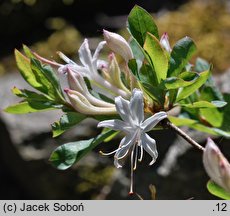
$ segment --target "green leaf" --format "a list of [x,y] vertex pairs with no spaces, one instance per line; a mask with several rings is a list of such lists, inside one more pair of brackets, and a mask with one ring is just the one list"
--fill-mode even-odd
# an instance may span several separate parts
[[168,65],[168,59],[163,48],[161,46],[158,39],[153,35],[149,33],[147,33],[146,38],[144,45],[144,49],[147,53],[151,61],[150,63],[152,64],[155,70],[155,75],[159,83],[167,77]]
[[192,84],[194,82],[188,81],[186,81],[180,78],[174,77],[169,77],[171,78],[166,78],[162,83],[162,84],[165,88],[169,90],[170,89],[177,89],[179,88],[188,86]]
[[223,101],[214,101],[210,102],[206,101],[199,101],[189,104],[180,104],[181,106],[189,108],[219,108],[225,106],[227,103]]
[[22,114],[38,112],[50,110],[52,110],[57,109],[49,103],[44,103],[34,102],[30,101],[32,102],[23,102],[9,106],[8,107],[4,109],[4,111],[13,114]]
[[199,73],[196,72],[186,71],[181,73],[178,75],[178,78],[185,80],[183,81],[188,81],[189,82],[194,81],[199,77]]
[[128,65],[133,75],[139,80],[140,80],[138,70],[138,66],[136,60],[137,59],[131,59],[130,61],[129,59]]
[[217,131],[216,132],[216,128],[206,126],[200,123],[195,124],[189,125],[190,128],[203,132],[208,134],[215,135],[223,135],[221,134]]
[[217,128],[211,127],[206,126],[202,124],[197,120],[181,117],[177,117],[169,116],[169,120],[174,124],[179,127],[180,126],[188,126],[188,127],[205,133],[215,135],[219,135],[227,137],[230,137],[230,133],[227,132]]
[[[107,137],[104,141],[105,142],[109,142],[117,136],[121,131],[115,131],[114,133]],[[102,133],[105,133],[111,129],[105,128],[103,128]]]
[[173,107],[173,105],[175,102],[177,96],[178,90],[179,89],[169,89],[168,92],[168,96],[167,94],[168,97],[169,107]]
[[54,151],[51,155],[49,160],[57,169],[64,170],[70,167],[77,162],[88,153],[91,151],[99,144],[114,133],[117,133],[114,131],[110,130],[105,133],[103,133],[92,139],[79,141],[67,143],[58,147]]
[[196,46],[192,39],[188,37],[184,37],[176,43],[172,50],[171,55],[169,69],[168,73],[168,77],[174,76],[178,76],[186,65],[196,50]]
[[163,106],[165,99],[165,91],[162,89],[158,87],[155,87],[149,84],[150,83],[141,82],[141,84],[143,87],[145,91],[155,102],[159,103]]
[[82,114],[74,112],[68,112],[63,115],[58,122],[54,122],[52,125],[53,138],[54,137],[56,137],[60,135],[66,131],[67,130],[71,128],[79,123],[86,118],[86,116]]
[[227,192],[221,187],[212,181],[210,179],[207,184],[207,188],[210,193],[222,199],[226,200],[230,200],[230,193]]
[[15,55],[17,66],[22,76],[28,84],[29,84],[33,87],[38,90],[42,90],[43,88],[42,84],[38,82],[35,75],[32,71],[30,63],[30,60],[22,54],[17,50],[15,48]]
[[201,72],[207,70],[211,69],[210,68],[210,64],[205,60],[201,58],[197,58],[195,64],[195,71],[197,72]]
[[199,115],[203,118],[201,119],[205,119],[208,123],[214,127],[221,127],[221,126],[223,122],[223,111],[219,110],[221,109],[213,108],[206,108],[202,109],[202,107],[199,111]]
[[207,81],[206,81],[204,85],[200,90],[200,100],[205,100],[209,101],[218,100],[224,101],[224,99],[223,95],[217,87],[212,77],[213,76],[210,76]]
[[152,86],[154,87],[158,86],[158,82],[156,78],[156,76],[154,76],[153,70],[151,66],[149,64],[145,63],[143,63],[142,67],[140,69],[139,74],[139,78],[141,83],[147,83]]
[[159,85],[164,86],[164,88],[168,90],[168,94],[169,104],[173,105],[176,99],[178,92],[179,88],[188,86],[195,82],[198,77],[199,77],[198,73],[193,72],[189,72],[187,71],[182,73],[177,77],[173,77],[167,78]]
[[176,101],[179,101],[185,98],[186,98],[193,93],[203,85],[207,80],[210,75],[210,71],[208,70],[209,71],[205,71],[200,73],[198,78],[195,81],[195,82],[190,85],[183,88],[182,89],[179,93],[177,97]]
[[196,120],[185,118],[170,116],[168,117],[170,121],[174,124],[179,127],[180,126],[188,126],[194,124],[198,123],[197,122]]
[[128,28],[132,35],[138,42],[143,48],[147,32],[151,33],[153,35],[157,38],[159,39],[158,29],[154,21],[152,16],[145,10],[142,8],[138,6],[134,6],[134,7],[131,11],[128,17]]
[[[50,99],[44,95],[42,94],[25,89],[19,89],[16,87],[15,86],[12,90],[13,94],[17,95],[16,96],[25,98],[27,100],[39,101],[44,102],[50,102]],[[52,102],[53,104],[53,101]]]
[[31,51],[27,46],[23,44],[23,50],[25,53],[27,57],[31,59],[31,58],[35,58],[35,57]]
[[219,112],[220,117],[217,118],[216,121],[220,121],[221,123],[221,127],[218,128],[227,132],[230,132],[230,123],[229,125],[230,119],[230,94],[224,94],[224,99],[227,103],[227,105],[220,110],[218,110]]
[[50,96],[52,99],[57,100],[64,100],[64,98],[63,94],[61,90],[60,84],[58,80],[57,76],[51,67],[47,65],[43,66],[39,61],[35,59],[31,59],[31,68],[36,77],[37,80],[42,86],[43,87],[40,91]]
[[[59,101],[64,101],[64,97],[57,77],[50,66],[43,66],[38,60],[34,59],[29,60],[29,59],[22,54],[17,50],[15,50],[15,54],[16,62],[20,72],[23,77],[31,86],[45,94],[49,95],[50,99],[56,100]],[[26,52],[29,52],[25,46],[24,49],[26,49]]]
[[135,38],[132,38],[130,42],[130,46],[132,50],[134,56],[134,60],[135,58],[137,62],[138,60],[140,63],[140,67],[145,57],[143,48],[140,45]]

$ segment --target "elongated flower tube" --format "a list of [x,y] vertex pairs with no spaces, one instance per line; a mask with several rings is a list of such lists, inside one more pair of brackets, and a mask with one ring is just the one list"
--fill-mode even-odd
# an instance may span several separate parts
[[203,155],[203,163],[206,171],[210,178],[217,184],[230,193],[230,164],[221,152],[215,143],[209,138],[206,145]]
[[72,90],[68,89],[63,90],[65,91],[74,109],[79,112],[88,115],[111,115],[116,114],[116,110],[114,105],[114,107],[98,107],[91,104],[86,97],[77,91]]
[[129,94],[131,95],[130,91],[126,87],[123,82],[121,78],[121,71],[118,64],[117,60],[113,52],[109,56],[109,62],[108,67],[107,67],[101,70],[103,71],[106,78],[110,82],[118,88],[123,90]]
[[[110,128],[114,130],[123,131],[126,135],[121,141],[119,146],[116,150],[112,152],[107,154],[103,153],[101,154],[108,155],[115,153],[114,158],[114,165],[118,168],[122,167],[122,162],[127,156],[131,154],[131,177],[130,194],[134,193],[133,192],[133,172],[136,168],[137,164],[137,159],[142,162],[143,154],[143,149],[150,155],[152,159],[149,165],[151,165],[156,161],[158,154],[156,147],[156,143],[154,139],[149,136],[146,132],[150,131],[154,127],[163,119],[167,118],[167,114],[164,112],[159,112],[148,118],[144,121],[144,111],[143,92],[137,89],[134,89],[130,101],[128,101],[119,96],[115,98],[116,109],[122,120],[116,119],[103,121],[98,124],[98,127],[105,127]],[[139,153],[139,159],[137,158]]]
[[106,31],[108,30],[103,30],[103,32],[104,38],[109,48],[114,52],[122,56],[126,62],[133,58],[133,54],[131,49],[129,45],[125,39],[121,36],[118,34],[112,32]]
[[100,107],[115,107],[114,104],[106,102],[95,97],[91,94],[90,93],[86,84],[83,77],[82,77],[80,73],[75,73],[73,72],[69,69],[67,73],[68,83],[69,83],[70,89],[77,91],[83,95],[91,104]]

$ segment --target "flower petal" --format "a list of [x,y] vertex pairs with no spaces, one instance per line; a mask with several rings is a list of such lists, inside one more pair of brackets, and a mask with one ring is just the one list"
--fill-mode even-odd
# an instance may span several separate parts
[[130,103],[129,101],[124,99],[120,96],[119,96],[115,98],[115,103],[116,109],[119,114],[124,121],[128,123],[131,123],[132,121],[132,119],[130,111]]
[[134,89],[132,95],[132,97],[130,101],[130,108],[132,116],[132,117],[137,124],[139,125],[144,119],[144,110],[143,95],[142,91],[138,89]]
[[69,58],[64,54],[62,52],[58,51],[57,53],[61,59],[67,63],[68,64],[77,64]]
[[92,58],[93,62],[97,61],[97,60],[99,56],[100,51],[101,51],[106,43],[106,41],[101,41],[98,45],[93,56],[93,60]]
[[126,133],[130,133],[131,129],[125,122],[118,119],[114,119],[116,120],[108,120],[102,121],[98,123],[97,127],[106,127],[114,130],[123,131]]
[[129,134],[122,139],[118,149],[117,150],[116,154],[114,156],[114,165],[118,168],[122,167],[121,163],[119,162],[121,161],[127,156],[129,152],[131,147],[132,147],[134,143],[135,145],[135,134]]
[[92,79],[90,75],[90,73],[89,69],[86,68],[78,65],[76,64],[67,64],[62,66],[57,70],[60,72],[65,73],[69,72],[67,71],[70,70],[75,73],[79,73],[84,77],[88,77],[86,78]]
[[141,136],[141,145],[144,149],[152,158],[152,160],[149,165],[152,165],[156,160],[158,156],[158,153],[156,147],[156,141],[149,136],[148,134],[144,133]]
[[79,56],[80,60],[85,67],[92,67],[92,57],[91,52],[89,48],[88,40],[86,38],[80,47],[78,51],[79,52]]
[[142,127],[144,132],[148,132],[149,131],[154,127],[162,120],[166,118],[167,118],[167,113],[162,111],[163,112],[159,112],[148,118],[142,123],[141,127]]

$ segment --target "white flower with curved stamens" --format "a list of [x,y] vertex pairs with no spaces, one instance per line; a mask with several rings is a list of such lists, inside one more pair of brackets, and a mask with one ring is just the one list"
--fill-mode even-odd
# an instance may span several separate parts
[[97,47],[95,52],[92,56],[90,49],[89,48],[88,40],[86,38],[83,43],[79,49],[79,58],[82,64],[83,65],[78,65],[78,64],[74,62],[62,53],[58,52],[59,56],[68,64],[60,66],[58,70],[59,72],[66,73],[68,69],[76,73],[80,73],[83,77],[87,77],[91,82],[99,88],[100,88],[100,93],[103,92],[106,94],[109,92],[112,96],[113,99],[116,96],[120,95],[125,98],[129,98],[130,97],[130,93],[123,91],[125,90],[120,89],[113,85],[102,77],[98,72],[98,69],[101,69],[101,67],[107,67],[107,63],[104,61],[98,59],[101,50],[105,44],[106,42],[104,41],[100,42]]
[[99,54],[106,42],[104,41],[100,42],[97,47],[95,52],[92,56],[90,49],[89,48],[88,40],[86,38],[78,50],[79,54],[80,61],[82,64],[83,65],[79,65],[70,59],[61,52],[58,52],[58,55],[68,64],[66,65],[62,65],[59,69],[59,71],[67,72],[65,71],[67,67],[71,69],[72,71],[80,73],[85,77],[86,77],[91,80],[91,79],[95,79],[95,77],[99,76],[98,72],[97,71],[99,65],[100,67],[101,60],[100,62],[98,58]]
[[114,158],[114,165],[118,168],[122,167],[120,161],[127,157],[131,153],[131,180],[130,193],[133,193],[133,172],[136,168],[138,155],[140,148],[140,156],[138,160],[141,161],[143,156],[143,149],[152,157],[150,164],[151,166],[156,160],[158,153],[156,148],[156,144],[155,140],[150,137],[146,132],[150,131],[154,127],[163,119],[167,118],[166,112],[159,112],[148,118],[144,121],[144,111],[143,92],[137,89],[133,89],[132,96],[130,102],[126,100],[119,96],[115,98],[116,109],[122,120],[114,119],[116,120],[108,120],[99,122],[98,127],[105,127],[110,128],[114,130],[123,131],[126,135],[121,141],[119,146],[116,150],[112,152],[107,154],[103,153],[101,154],[108,155],[115,153]]
[[223,188],[228,192],[230,193],[230,164],[221,152],[215,143],[209,138],[205,147],[203,155],[203,163],[206,171],[210,178],[217,184]]

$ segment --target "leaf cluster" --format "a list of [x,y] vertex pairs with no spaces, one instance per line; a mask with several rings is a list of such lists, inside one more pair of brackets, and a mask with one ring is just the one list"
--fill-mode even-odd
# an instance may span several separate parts
[[138,81],[140,86],[144,92],[148,102],[148,106],[147,110],[154,113],[162,110],[167,111],[175,107],[180,107],[181,111],[179,116],[169,116],[170,120],[178,126],[188,126],[194,129],[211,134],[229,137],[229,128],[227,124],[228,119],[227,114],[229,110],[228,102],[229,98],[228,94],[222,95],[215,85],[211,75],[212,67],[208,62],[200,58],[196,59],[194,64],[191,63],[196,52],[197,48],[193,40],[189,37],[185,37],[176,42],[171,52],[165,49],[161,42],[159,35],[157,26],[152,17],[149,13],[139,6],[135,6],[131,11],[128,17],[128,29],[131,35],[131,46],[134,53],[134,59],[129,61],[129,68]]

